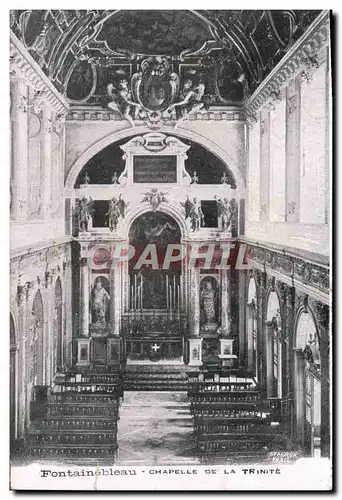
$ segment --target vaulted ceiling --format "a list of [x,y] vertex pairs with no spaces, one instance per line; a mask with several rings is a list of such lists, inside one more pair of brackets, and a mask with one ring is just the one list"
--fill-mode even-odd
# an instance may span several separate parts
[[252,93],[314,20],[320,11],[264,10],[190,11],[58,10],[17,10],[10,13],[11,28],[59,91],[63,93],[71,102],[88,105],[103,104],[108,83],[115,81],[119,75],[124,75],[129,81],[142,71],[147,62],[156,61],[182,84],[188,78],[204,83],[208,104],[240,104]]

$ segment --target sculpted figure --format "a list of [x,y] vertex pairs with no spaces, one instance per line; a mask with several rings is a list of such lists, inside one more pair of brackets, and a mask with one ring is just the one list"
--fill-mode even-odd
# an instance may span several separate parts
[[191,205],[190,212],[191,225],[192,231],[197,231],[202,227],[204,226],[204,215],[201,208],[201,202],[199,201],[195,198],[193,198],[193,201]]
[[216,294],[211,281],[205,281],[205,285],[201,292],[201,300],[203,311],[204,321],[204,325],[209,325],[216,324]]
[[222,231],[228,231],[230,227],[231,223],[232,215],[231,203],[230,202],[226,197],[222,200],[215,196],[215,199],[217,203],[218,211],[218,216],[221,217],[221,222],[222,228],[221,226]]
[[114,197],[110,200],[109,210],[106,214],[107,217],[108,215],[108,223],[110,231],[112,231],[116,230],[120,215],[119,206],[118,200]]
[[84,195],[82,198],[77,200],[76,202],[75,213],[78,219],[79,225],[79,230],[82,232],[87,231],[88,229],[89,220],[91,219],[91,210],[93,202],[91,198],[87,199]]
[[92,294],[92,314],[93,324],[97,324],[97,325],[105,327],[105,322],[106,314],[110,300],[110,296],[104,287],[101,278],[98,278],[93,289]]
[[194,86],[192,79],[188,77],[185,81],[179,95],[180,101],[172,105],[168,108],[167,112],[171,113],[175,108],[177,111],[177,116],[180,118],[184,118],[191,113],[198,111],[204,107],[203,98],[205,90],[205,86],[204,81],[200,80],[198,85]]
[[132,100],[132,94],[129,88],[129,83],[126,77],[122,76],[118,82],[117,86],[116,88],[112,82],[107,85],[107,95],[109,99],[108,107],[113,110],[120,113],[131,125],[134,128],[134,123],[132,115],[133,108],[142,109],[140,104],[136,103]]

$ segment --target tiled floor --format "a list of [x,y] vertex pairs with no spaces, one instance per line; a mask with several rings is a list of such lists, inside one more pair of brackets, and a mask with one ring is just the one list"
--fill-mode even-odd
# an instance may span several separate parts
[[192,422],[187,399],[187,394],[183,392],[125,392],[124,401],[120,410],[120,418],[118,428],[118,454],[115,465],[146,465],[150,466],[159,465],[183,465],[199,463],[194,451],[193,430]]

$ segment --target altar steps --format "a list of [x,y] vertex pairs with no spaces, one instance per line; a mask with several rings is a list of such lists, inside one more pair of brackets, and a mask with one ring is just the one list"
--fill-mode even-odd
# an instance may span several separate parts
[[180,366],[168,365],[131,365],[127,364],[124,375],[124,391],[187,391],[187,376],[184,365]]

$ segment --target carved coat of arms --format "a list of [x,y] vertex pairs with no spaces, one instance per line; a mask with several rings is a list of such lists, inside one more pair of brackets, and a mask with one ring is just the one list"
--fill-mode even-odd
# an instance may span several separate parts
[[134,74],[131,82],[132,88],[132,92],[134,99],[146,112],[151,122],[158,122],[161,118],[163,113],[174,101],[179,91],[179,76],[171,70],[170,64],[166,58],[162,57],[150,57],[142,62],[140,71]]

